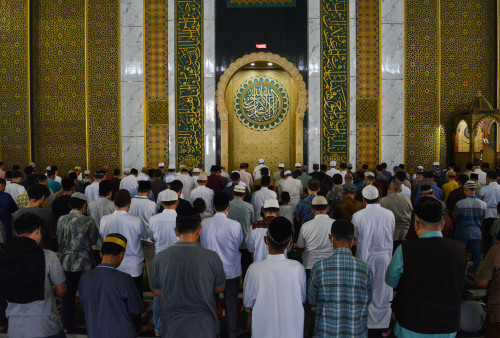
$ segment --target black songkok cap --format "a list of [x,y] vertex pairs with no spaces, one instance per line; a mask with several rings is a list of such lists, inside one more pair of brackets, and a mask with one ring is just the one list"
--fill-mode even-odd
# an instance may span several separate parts
[[470,175],[470,179],[473,180],[478,180],[479,178],[478,174],[476,173],[471,173]]
[[443,207],[440,201],[439,201],[434,198],[428,197],[424,197],[419,200],[419,202],[415,211],[416,216],[425,221],[431,223],[437,223],[442,221],[443,215]]
[[272,243],[280,246],[288,243],[292,238],[292,227],[291,223],[287,218],[283,217],[278,217],[273,219],[269,226],[267,233],[267,237]]
[[176,218],[176,225],[179,226],[179,225],[185,228],[194,228],[196,229],[201,223],[201,218],[199,214],[187,215],[183,215],[179,214]]
[[424,172],[424,178],[434,178],[434,175],[432,171],[428,171]]
[[138,191],[143,191],[150,190],[151,188],[151,182],[149,181],[144,181],[140,180],[142,181],[138,181]]
[[240,176],[239,172],[232,172],[230,176],[231,180],[236,181],[240,179]]

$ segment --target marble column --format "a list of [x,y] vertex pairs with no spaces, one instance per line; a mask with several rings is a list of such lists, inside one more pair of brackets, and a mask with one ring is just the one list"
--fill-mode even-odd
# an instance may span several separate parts
[[175,102],[175,92],[176,88],[175,77],[175,0],[168,0],[168,89],[169,111],[169,163],[175,165],[176,163],[176,118],[175,111],[176,107]]
[[212,165],[216,164],[216,129],[215,96],[216,87],[215,68],[215,0],[205,0],[204,4],[203,26],[204,30],[203,32],[204,42],[203,50],[204,62],[204,143],[205,171],[209,170]]
[[144,94],[143,71],[143,0],[121,0],[120,6],[121,44],[121,125],[122,147],[122,169],[129,168],[135,168],[139,170],[143,167],[145,162],[144,153]]
[[320,40],[321,42],[320,21],[320,0],[309,0],[308,3],[308,67],[308,117],[308,154],[307,163],[312,171],[312,164],[320,164],[320,154],[321,148],[320,144],[321,138],[321,86],[320,75],[321,61],[320,57],[321,51]]
[[349,0],[349,56],[350,62],[349,66],[350,74],[350,94],[349,117],[349,162],[356,166],[356,4],[356,0]]
[[404,163],[404,91],[405,93],[404,77],[404,0],[382,0],[382,12],[381,16],[382,32],[382,138],[381,142],[382,150],[382,161],[387,163],[390,170],[395,166]]

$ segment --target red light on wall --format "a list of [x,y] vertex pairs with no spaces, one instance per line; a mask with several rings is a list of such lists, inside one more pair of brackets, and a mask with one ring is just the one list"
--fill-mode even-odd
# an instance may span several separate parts
[[256,48],[259,49],[267,49],[267,44],[256,44]]

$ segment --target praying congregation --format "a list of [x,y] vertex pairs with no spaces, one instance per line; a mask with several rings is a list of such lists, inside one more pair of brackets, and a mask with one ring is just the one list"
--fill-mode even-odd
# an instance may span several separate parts
[[500,0],[0,0],[0,338],[106,338],[151,337],[198,338],[401,337],[405,338],[500,337]]

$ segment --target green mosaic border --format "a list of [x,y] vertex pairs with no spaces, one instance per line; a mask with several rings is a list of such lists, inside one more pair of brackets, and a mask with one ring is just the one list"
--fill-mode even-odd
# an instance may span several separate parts
[[289,7],[296,7],[296,0],[227,0],[226,4],[227,8],[268,8]]

